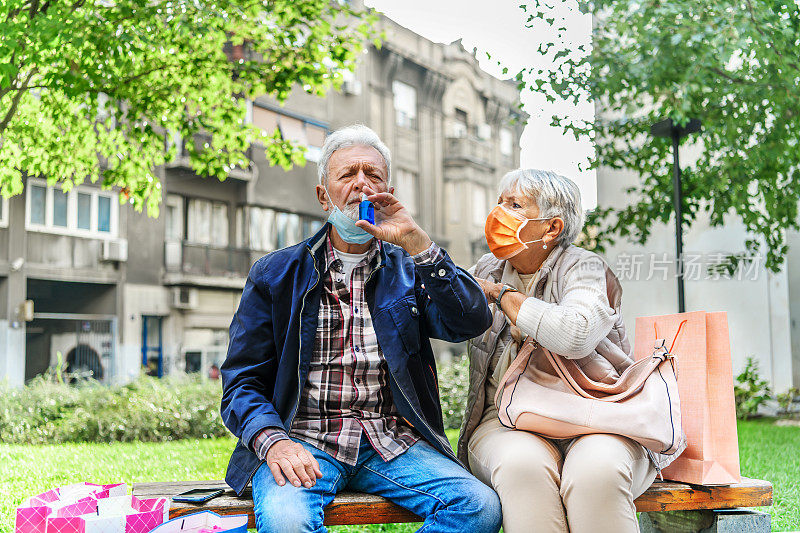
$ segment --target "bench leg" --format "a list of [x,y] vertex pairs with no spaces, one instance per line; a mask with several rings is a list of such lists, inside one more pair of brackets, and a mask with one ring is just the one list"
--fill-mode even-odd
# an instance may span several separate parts
[[639,514],[639,525],[641,533],[769,533],[771,529],[771,514],[763,512],[745,509],[731,509],[729,510],[709,510],[649,512]]

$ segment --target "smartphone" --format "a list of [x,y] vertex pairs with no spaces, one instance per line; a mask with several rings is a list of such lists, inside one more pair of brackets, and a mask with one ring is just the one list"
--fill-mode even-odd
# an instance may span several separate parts
[[179,494],[172,497],[172,500],[176,502],[199,503],[204,503],[224,493],[224,489],[217,489],[209,488],[207,489],[193,489]]

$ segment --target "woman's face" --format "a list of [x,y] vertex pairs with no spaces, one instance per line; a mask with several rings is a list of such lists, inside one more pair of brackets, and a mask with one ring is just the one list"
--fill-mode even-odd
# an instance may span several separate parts
[[[539,208],[535,199],[514,190],[504,192],[499,198],[498,204],[502,205],[509,210],[530,219],[535,219],[539,217]],[[531,220],[521,230],[520,237],[523,242],[526,242],[541,238],[546,231],[548,224],[548,220]]]
[[[534,220],[540,217],[540,212],[535,198],[522,194],[518,191],[512,190],[503,193],[499,198],[498,203],[508,210],[530,219],[523,227],[519,235],[522,242],[533,242],[525,249],[508,260],[519,273],[530,273],[535,271],[552,251],[559,235],[564,229],[563,218],[555,217],[543,220]],[[548,247],[544,248],[542,243],[547,243]]]

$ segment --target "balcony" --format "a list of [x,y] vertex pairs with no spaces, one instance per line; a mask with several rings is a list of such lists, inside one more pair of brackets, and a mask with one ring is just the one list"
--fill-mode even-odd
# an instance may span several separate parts
[[182,284],[193,285],[238,288],[244,287],[244,282],[254,259],[249,249],[193,243],[185,241],[165,241],[165,285],[171,285]]
[[[26,241],[26,266],[28,275],[41,278],[68,281],[96,281],[102,283],[116,283],[120,278],[119,264],[127,260],[127,247],[124,239],[104,239],[70,235],[65,229],[65,233],[54,233],[35,231],[28,231]],[[111,255],[112,248],[119,254]]]
[[[166,163],[166,168],[173,168],[191,170],[189,151],[186,148],[186,140],[177,135],[172,135],[168,140],[168,145],[177,144],[177,153],[173,160]],[[228,177],[244,181],[249,181],[253,179],[254,173],[252,160],[253,150],[252,146],[245,151],[248,165],[247,168],[234,167],[228,172]],[[197,134],[194,141],[196,147],[200,148],[202,143],[209,142],[211,137],[209,135]]]
[[493,145],[486,141],[470,136],[464,136],[462,137],[449,137],[445,139],[444,162],[445,166],[457,166],[472,165],[487,169],[494,169],[492,153]]

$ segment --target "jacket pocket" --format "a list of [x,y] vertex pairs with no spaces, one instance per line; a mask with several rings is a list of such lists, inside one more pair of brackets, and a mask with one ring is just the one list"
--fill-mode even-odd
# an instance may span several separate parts
[[415,354],[419,353],[421,344],[420,335],[420,311],[414,297],[407,297],[397,302],[389,308],[389,312],[398,334],[402,341],[403,347],[408,354]]

